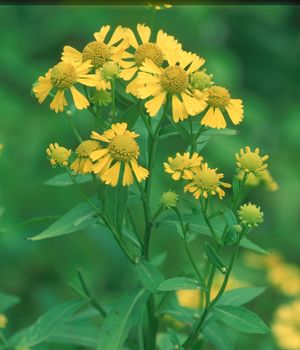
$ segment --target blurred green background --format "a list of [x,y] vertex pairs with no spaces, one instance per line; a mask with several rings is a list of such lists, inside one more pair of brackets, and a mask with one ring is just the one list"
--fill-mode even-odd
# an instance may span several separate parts
[[[43,311],[74,295],[67,284],[76,280],[76,268],[82,267],[93,290],[106,301],[111,300],[130,285],[132,276],[129,265],[110,236],[92,232],[83,232],[60,238],[33,243],[25,240],[47,226],[47,222],[14,230],[13,227],[30,218],[43,215],[61,215],[81,201],[76,191],[70,187],[47,187],[42,183],[60,171],[51,168],[45,156],[45,148],[54,141],[73,149],[77,143],[64,118],[49,109],[49,101],[40,106],[30,92],[33,82],[59,60],[63,46],[67,44],[82,49],[92,38],[92,34],[105,24],[135,27],[137,23],[150,23],[150,12],[145,7],[41,6],[0,6],[1,45],[0,66],[1,85],[0,90],[0,142],[5,146],[0,161],[0,206],[6,208],[0,220],[0,227],[7,230],[0,233],[0,291],[21,296],[22,303],[10,311],[9,330],[18,329],[33,322]],[[234,154],[245,145],[260,147],[262,154],[270,154],[269,169],[280,187],[277,192],[267,193],[260,187],[250,198],[263,207],[266,222],[253,235],[253,240],[269,250],[279,250],[288,262],[299,264],[300,192],[299,180],[300,118],[300,72],[299,68],[300,46],[300,8],[291,6],[261,6],[177,6],[157,14],[155,28],[161,28],[178,39],[186,50],[195,52],[205,58],[208,72],[213,73],[215,82],[228,87],[234,98],[242,98],[245,106],[245,120],[239,127],[240,133],[237,137],[217,137],[212,139],[203,153],[210,163],[223,171],[227,180],[233,175],[235,163]],[[185,258],[178,237],[171,232],[154,236],[153,251],[159,253],[168,248],[169,254],[162,268],[167,276],[175,275],[180,269]],[[269,323],[275,309],[286,297],[269,289],[252,307]],[[254,337],[235,333],[238,348],[251,349],[254,345],[261,350],[278,349],[270,335]],[[91,116],[85,112],[75,114],[74,119],[84,135],[88,136],[92,126]],[[258,273],[248,271],[253,285],[261,285],[265,282]],[[157,168],[164,182],[156,192],[168,189],[167,177]],[[178,151],[175,143],[165,145],[170,152]],[[165,160],[166,152],[159,157]],[[246,281],[247,275],[240,273]]]

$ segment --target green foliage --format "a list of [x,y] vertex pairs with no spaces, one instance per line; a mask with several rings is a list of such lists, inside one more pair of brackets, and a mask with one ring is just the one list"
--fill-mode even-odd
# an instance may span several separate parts
[[8,309],[14,306],[20,302],[20,300],[18,297],[11,295],[3,293],[0,293],[0,313],[2,313]]
[[199,281],[197,280],[185,277],[176,277],[174,278],[168,279],[164,281],[158,286],[158,290],[163,292],[168,291],[174,291],[182,289],[191,289],[200,288],[199,285]]

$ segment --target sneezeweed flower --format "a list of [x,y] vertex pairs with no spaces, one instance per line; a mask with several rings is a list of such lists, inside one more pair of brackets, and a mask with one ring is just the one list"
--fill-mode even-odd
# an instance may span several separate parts
[[241,205],[238,211],[238,215],[241,223],[245,225],[245,226],[252,227],[257,226],[261,223],[263,222],[263,213],[260,209],[260,207],[255,206],[257,205],[251,204],[250,202],[247,204]]
[[287,304],[281,305],[276,311],[274,315],[274,320],[271,328],[274,335],[276,341],[282,350],[300,350],[300,331],[299,333],[300,325],[300,320],[299,316],[300,312],[300,299],[297,299]]
[[195,152],[191,157],[189,152],[186,152],[181,155],[180,153],[176,153],[176,155],[173,159],[172,157],[168,157],[168,162],[165,162],[164,165],[165,172],[172,174],[172,179],[175,180],[179,180],[180,178],[187,179],[191,179],[193,176],[193,170],[198,167],[200,166],[201,162],[204,158],[197,153]]
[[0,314],[0,329],[2,329],[6,328],[7,324],[8,324],[8,320],[6,316],[4,314]]
[[190,79],[190,83],[193,89],[200,90],[200,91],[204,90],[213,85],[214,82],[212,81],[213,77],[213,75],[212,74],[208,74],[206,73],[206,69],[203,69],[203,70],[195,72],[196,73],[191,74]]
[[92,152],[101,149],[101,147],[98,141],[92,140],[86,140],[82,142],[81,142],[79,146],[75,149],[76,154],[76,158],[74,162],[70,165],[70,169],[74,171],[75,173],[84,174],[91,173],[93,165],[92,161],[89,157]]
[[87,86],[93,87],[97,85],[97,81],[95,75],[89,74],[90,66],[91,68],[90,61],[82,63],[80,62],[60,62],[48,71],[45,76],[39,77],[38,81],[33,88],[33,92],[38,99],[39,103],[43,103],[47,96],[50,94],[51,90],[54,90],[55,94],[50,106],[56,113],[64,111],[64,107],[68,105],[65,94],[68,91],[70,91],[76,108],[79,110],[87,108],[89,106],[89,102],[85,96],[77,90],[75,86],[77,83]]
[[243,170],[247,173],[253,172],[255,174],[265,169],[268,166],[264,162],[269,158],[268,155],[262,156],[259,155],[259,148],[256,148],[254,152],[251,151],[250,147],[246,146],[244,151],[244,149],[240,149],[240,154],[236,154],[237,163],[236,163],[238,167],[239,168]]
[[165,209],[175,208],[179,199],[179,196],[173,191],[169,191],[163,193],[160,199],[160,205]]
[[192,193],[195,198],[198,199],[201,197],[208,198],[209,195],[214,195],[218,194],[219,198],[222,199],[225,195],[225,191],[220,187],[230,188],[231,186],[230,184],[220,181],[224,176],[223,174],[217,174],[217,168],[209,168],[207,163],[202,163],[198,168],[194,169],[194,173],[192,178],[189,183],[184,188],[184,192],[188,192]]
[[198,309],[200,306],[200,290],[198,289],[192,289],[184,290],[186,289],[182,289],[177,291],[176,290],[176,295],[178,303],[180,306],[193,309]]
[[54,166],[60,165],[61,166],[67,166],[68,164],[69,158],[71,155],[71,150],[69,150],[64,147],[59,146],[59,144],[57,143],[52,144],[52,142],[47,149],[46,152],[49,158],[51,164]]
[[116,186],[119,180],[121,169],[124,171],[122,183],[123,186],[128,186],[132,184],[134,179],[133,172],[138,182],[140,182],[148,177],[149,171],[136,163],[140,153],[139,146],[135,140],[139,135],[134,132],[127,130],[127,123],[115,123],[117,124],[112,124],[111,129],[107,130],[101,135],[93,130],[91,138],[108,144],[107,148],[103,148],[95,151],[90,154],[90,157],[95,163],[93,167],[93,172],[97,174],[102,181],[112,186]]
[[243,117],[243,105],[242,100],[238,99],[232,99],[230,93],[226,88],[219,86],[214,85],[208,88],[207,91],[208,95],[207,100],[207,106],[208,108],[206,113],[201,121],[201,124],[210,127],[219,129],[226,128],[226,121],[224,117],[224,113],[227,112],[233,124],[236,125],[242,121]]
[[[138,70],[147,59],[151,60],[155,64],[160,67],[163,63],[165,58],[165,51],[171,49],[181,49],[181,44],[172,36],[170,36],[161,30],[158,31],[155,42],[150,42],[151,30],[149,27],[143,24],[137,24],[137,37],[130,28],[126,28],[125,32],[133,51],[133,52],[126,51],[123,56],[120,66],[123,68],[119,76],[126,81],[128,81],[135,77]],[[127,85],[126,92],[130,93],[136,96],[138,88],[144,84],[139,83],[138,79],[134,79]]]
[[193,116],[198,114],[205,109],[206,105],[205,98],[206,94],[196,96],[190,87],[189,80],[190,75],[196,71],[204,64],[205,60],[192,53],[179,50],[167,50],[165,54],[168,65],[166,68],[160,67],[152,61],[147,58],[140,69],[141,71],[138,75],[138,80],[143,82],[144,86],[137,89],[138,98],[144,99],[151,97],[145,104],[146,109],[150,117],[155,117],[162,106],[166,104],[168,96],[171,101],[172,118],[176,123],[188,118],[188,116]]

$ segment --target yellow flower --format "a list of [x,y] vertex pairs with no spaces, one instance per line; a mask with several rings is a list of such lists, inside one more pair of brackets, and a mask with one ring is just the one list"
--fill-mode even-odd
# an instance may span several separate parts
[[300,331],[299,333],[300,325],[300,317],[299,319],[300,311],[300,298],[287,304],[281,305],[276,311],[274,316],[274,320],[272,326],[272,330],[275,338],[278,344],[282,350],[300,350]]
[[168,157],[168,162],[164,163],[165,172],[172,174],[172,179],[175,180],[179,180],[180,178],[187,179],[191,179],[193,176],[193,169],[200,166],[201,162],[204,159],[195,152],[191,157],[189,152],[187,152],[182,155],[180,153],[176,153],[176,157],[172,158],[173,157]]
[[[125,52],[119,66],[123,68],[120,74],[121,78],[127,81],[133,78],[138,71],[139,67],[144,63],[145,59],[149,59],[157,65],[161,66],[165,59],[165,51],[174,48],[180,50],[181,46],[173,36],[169,36],[161,30],[158,31],[155,42],[150,42],[151,30],[149,27],[143,24],[137,24],[137,30],[138,36],[137,38],[130,28],[126,28],[125,32],[128,38],[130,45],[134,51],[132,52]],[[127,85],[126,92],[130,93],[136,96],[137,94],[137,89],[143,85],[138,79],[134,79]]]
[[199,114],[206,106],[205,98],[206,94],[196,96],[194,91],[190,87],[189,79],[190,75],[196,71],[204,64],[205,60],[194,54],[176,49],[178,50],[166,50],[165,55],[168,65],[165,69],[147,58],[139,69],[143,72],[138,73],[138,81],[145,85],[136,89],[139,98],[144,99],[153,97],[145,103],[146,109],[150,116],[154,117],[166,102],[166,97],[169,96],[171,101],[172,116],[175,123],[188,118],[189,115],[193,116]]
[[249,202],[250,203],[242,205],[238,211],[238,215],[241,222],[243,224],[249,227],[259,226],[258,225],[263,222],[263,212],[259,209],[261,208]]
[[[245,185],[250,187],[254,187],[258,186],[261,182],[261,176],[260,178],[259,174],[255,174],[252,172],[247,174],[245,182]],[[239,181],[243,181],[245,175],[245,171],[241,169],[240,169],[237,174],[237,178]]]
[[68,90],[71,92],[75,106],[79,110],[89,107],[89,100],[75,88],[75,84],[79,83],[88,86],[96,86],[97,82],[95,75],[88,74],[91,66],[89,61],[83,63],[79,62],[60,62],[48,71],[45,76],[39,77],[37,84],[34,86],[33,91],[38,99],[39,103],[42,103],[50,93],[51,89],[55,89],[55,95],[49,107],[57,112],[60,111],[61,113],[68,104],[64,93]]
[[58,145],[58,143],[54,143],[54,144],[51,143],[47,149],[46,152],[49,157],[50,163],[54,166],[59,165],[64,166],[68,165],[68,161],[71,154],[71,150],[67,150],[67,149]]
[[7,317],[3,314],[0,314],[0,329],[2,329],[6,328],[8,321]]
[[261,179],[264,184],[266,189],[271,192],[277,191],[279,186],[277,185],[279,184],[275,181],[274,180],[270,173],[267,169],[260,171],[258,175]]
[[91,137],[108,144],[107,148],[103,148],[95,151],[90,154],[90,158],[96,162],[93,167],[93,172],[97,174],[103,182],[112,186],[116,186],[118,182],[121,168],[124,164],[124,173],[122,183],[123,186],[127,186],[133,184],[133,172],[138,182],[140,182],[146,178],[149,174],[148,170],[137,164],[137,160],[140,153],[139,146],[135,140],[139,135],[134,132],[127,130],[127,123],[115,123],[117,124],[112,124],[111,129],[107,130],[101,135],[93,130]]
[[93,164],[89,156],[92,152],[101,149],[99,142],[92,140],[85,140],[77,147],[75,153],[76,151],[77,156],[74,162],[70,165],[70,169],[71,169],[75,172],[81,174],[91,173],[93,165]]
[[190,191],[197,200],[202,196],[206,198],[210,195],[214,195],[218,194],[220,200],[225,194],[224,190],[220,187],[222,186],[226,188],[230,188],[231,186],[230,184],[219,181],[225,176],[217,173],[217,168],[213,169],[208,167],[208,163],[203,163],[205,164],[201,164],[199,168],[194,169],[194,174],[191,180],[191,182],[184,187],[184,192]]
[[212,86],[207,89],[208,94],[207,103],[208,109],[206,113],[201,121],[201,124],[207,126],[218,129],[226,127],[226,122],[224,117],[224,113],[226,110],[233,124],[236,125],[242,121],[243,117],[243,105],[242,100],[238,99],[232,99],[229,92],[226,88],[219,86]]
[[173,208],[171,207],[176,207],[177,203],[179,199],[179,196],[173,191],[169,191],[163,193],[160,199],[160,204],[163,208],[168,209]]
[[254,152],[251,151],[250,147],[246,146],[244,151],[244,149],[240,149],[240,154],[236,154],[237,164],[238,167],[242,169],[247,173],[251,172],[255,173],[259,172],[263,170],[267,167],[267,164],[263,163],[270,157],[266,156],[268,155],[262,156],[259,155],[259,148],[256,148]]

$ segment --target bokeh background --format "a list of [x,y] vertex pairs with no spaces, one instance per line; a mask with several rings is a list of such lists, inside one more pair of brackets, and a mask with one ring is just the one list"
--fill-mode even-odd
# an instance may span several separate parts
[[[76,141],[64,118],[50,110],[47,103],[40,106],[31,94],[32,83],[59,60],[63,46],[68,44],[81,49],[92,39],[92,34],[105,24],[134,27],[138,22],[150,24],[150,12],[143,6],[106,7],[102,6],[0,6],[1,47],[0,64],[0,143],[5,144],[0,160],[0,204],[2,215],[0,219],[0,291],[21,296],[22,303],[9,312],[9,332],[32,323],[42,312],[60,302],[74,296],[67,283],[76,281],[76,269],[81,266],[93,290],[104,302],[112,300],[130,285],[131,271],[127,262],[110,236],[95,232],[83,232],[55,239],[33,243],[25,240],[45,228],[51,221],[17,227],[21,223],[33,217],[48,215],[61,215],[81,201],[73,187],[49,187],[42,183],[60,171],[50,167],[45,156],[45,149],[49,143],[55,141],[72,148],[76,147]],[[279,251],[286,263],[291,264],[295,269],[283,282],[288,285],[291,279],[299,283],[300,214],[299,158],[300,140],[300,72],[299,68],[300,46],[300,8],[293,6],[177,6],[157,14],[155,27],[163,29],[183,43],[184,48],[205,57],[207,70],[214,75],[215,82],[228,87],[234,97],[244,99],[245,119],[239,128],[240,134],[234,137],[221,136],[212,139],[203,152],[210,163],[220,168],[228,178],[234,173],[234,154],[243,146],[260,146],[262,153],[270,155],[270,171],[280,187],[277,192],[269,193],[260,188],[250,197],[265,211],[265,223],[252,235],[254,241],[272,252]],[[186,259],[177,234],[165,231],[154,237],[153,252],[158,253],[168,249],[168,255],[163,267],[166,276],[176,275]],[[276,310],[281,304],[300,296],[283,291],[280,287],[272,286],[251,306],[268,323],[272,322]],[[265,270],[247,265],[248,259],[241,257],[234,272],[237,279],[254,286],[271,285]],[[255,347],[262,350],[279,349],[271,335],[253,336],[231,332],[238,348],[249,349]],[[91,117],[83,111],[74,117],[83,134],[88,136],[92,125]],[[167,177],[160,175],[163,180],[157,188],[154,198],[169,187]],[[177,151],[173,142],[165,145],[169,152]],[[163,172],[157,168],[157,175]]]

